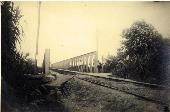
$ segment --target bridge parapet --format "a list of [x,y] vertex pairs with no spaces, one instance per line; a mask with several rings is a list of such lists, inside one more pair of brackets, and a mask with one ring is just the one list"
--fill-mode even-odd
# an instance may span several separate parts
[[58,62],[55,63],[51,65],[52,68],[57,69],[62,69],[75,71],[84,72],[98,72],[97,67],[98,62],[97,53],[96,51],[92,52],[91,52],[78,56],[68,59]]

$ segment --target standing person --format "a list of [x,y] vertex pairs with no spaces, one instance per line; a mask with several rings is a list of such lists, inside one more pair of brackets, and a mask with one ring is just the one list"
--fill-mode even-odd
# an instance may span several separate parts
[[101,73],[101,71],[102,65],[98,60],[98,66],[97,64],[98,72]]

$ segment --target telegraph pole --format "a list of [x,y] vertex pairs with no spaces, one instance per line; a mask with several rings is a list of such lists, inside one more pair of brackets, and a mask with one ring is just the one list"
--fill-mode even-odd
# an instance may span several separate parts
[[96,26],[96,57],[95,68],[96,68],[95,72],[98,73],[98,67],[97,69],[98,61],[98,31]]
[[37,32],[36,43],[36,47],[35,60],[35,74],[37,71],[37,62],[38,50],[38,46],[39,38],[40,24],[40,13],[41,1],[39,1],[38,4],[38,21]]

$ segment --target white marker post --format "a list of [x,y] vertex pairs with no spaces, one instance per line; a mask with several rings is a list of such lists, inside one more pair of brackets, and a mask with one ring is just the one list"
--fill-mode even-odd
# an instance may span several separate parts
[[46,49],[45,51],[44,58],[44,68],[45,74],[48,74],[49,73],[50,65],[50,49]]

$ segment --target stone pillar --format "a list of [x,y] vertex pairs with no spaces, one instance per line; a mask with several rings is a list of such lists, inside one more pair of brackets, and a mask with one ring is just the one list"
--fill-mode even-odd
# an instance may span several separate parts
[[90,71],[92,74],[93,70],[92,72],[93,60],[93,55],[91,55],[90,58]]
[[75,57],[75,71],[77,71],[77,59]]
[[80,69],[79,70],[80,66],[79,68],[80,65],[80,60],[78,56],[78,72]]
[[90,54],[89,59],[89,64],[90,72],[92,72],[92,56]]
[[82,57],[81,55],[80,60],[80,72],[82,72],[82,67],[83,63],[81,62],[83,62]]
[[50,63],[50,49],[46,49],[45,51],[44,58],[44,70],[45,74],[48,74],[49,73]]
[[98,73],[98,67],[97,69],[98,61],[98,52],[96,50],[95,54],[95,58],[94,62],[95,60],[94,65],[95,63],[94,67],[95,65],[95,73]]
[[85,63],[86,59],[85,58],[87,57],[83,56],[83,72],[85,72],[85,67],[86,61]]
[[88,72],[88,54],[86,57],[86,61],[85,59],[86,63],[86,72]]
[[75,69],[75,59],[73,57],[73,72]]
[[95,70],[95,54],[93,54],[92,57],[92,71],[94,74]]
[[89,68],[90,66],[89,61],[90,63],[90,57],[88,55],[87,60],[87,72],[89,72]]

